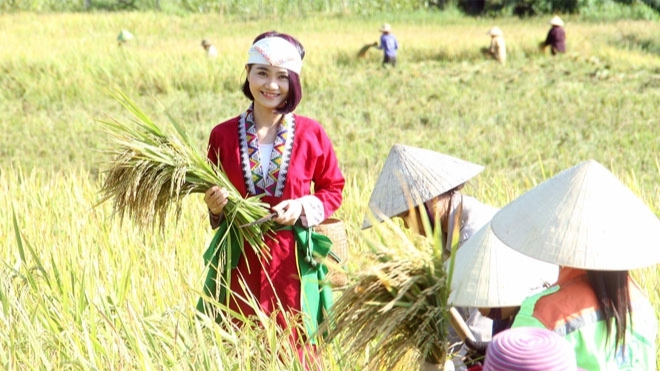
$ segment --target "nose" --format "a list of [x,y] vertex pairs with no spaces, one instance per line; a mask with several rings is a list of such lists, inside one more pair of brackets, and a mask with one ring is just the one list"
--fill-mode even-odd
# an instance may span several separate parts
[[277,79],[275,78],[269,78],[267,82],[266,81],[266,86],[273,89],[277,89],[279,86],[277,83]]

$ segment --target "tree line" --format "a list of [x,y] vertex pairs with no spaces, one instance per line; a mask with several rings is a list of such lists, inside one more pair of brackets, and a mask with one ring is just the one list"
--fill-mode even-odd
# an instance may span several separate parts
[[351,13],[366,14],[391,11],[442,10],[453,7],[469,15],[486,15],[497,16],[516,15],[521,17],[551,14],[577,14],[596,7],[601,8],[613,4],[617,6],[646,7],[655,12],[660,13],[660,0],[0,0],[0,12],[21,11],[65,11],[74,12],[97,11],[162,11],[170,13],[215,13],[243,15],[271,10],[278,14],[289,13],[303,14],[316,13]]

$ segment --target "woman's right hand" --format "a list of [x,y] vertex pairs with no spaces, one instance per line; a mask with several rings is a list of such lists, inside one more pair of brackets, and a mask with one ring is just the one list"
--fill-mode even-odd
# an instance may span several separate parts
[[217,186],[211,186],[205,193],[204,199],[210,212],[216,216],[221,214],[228,201],[229,193],[226,188],[221,188]]

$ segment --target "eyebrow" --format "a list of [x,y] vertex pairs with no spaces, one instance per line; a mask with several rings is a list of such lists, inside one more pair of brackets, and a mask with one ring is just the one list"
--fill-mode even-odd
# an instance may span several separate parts
[[[271,71],[267,66],[259,65],[255,65],[255,69],[263,71],[272,72],[280,74],[284,74],[288,75],[288,70],[283,68],[280,69],[276,71]],[[280,67],[275,67],[278,68]]]

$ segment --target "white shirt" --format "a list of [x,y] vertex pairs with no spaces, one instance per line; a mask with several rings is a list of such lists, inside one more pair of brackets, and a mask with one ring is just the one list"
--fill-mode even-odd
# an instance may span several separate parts
[[274,146],[273,142],[270,144],[259,144],[260,161],[261,165],[262,174],[264,178],[268,176],[269,172],[268,168],[269,168],[272,153]]
[[466,195],[462,195],[463,201],[462,216],[461,233],[459,245],[462,244],[475,234],[480,229],[488,223],[499,209],[491,205],[485,204],[474,198]]
[[206,49],[206,51],[207,57],[212,58],[216,58],[218,55],[217,49],[212,45]]

